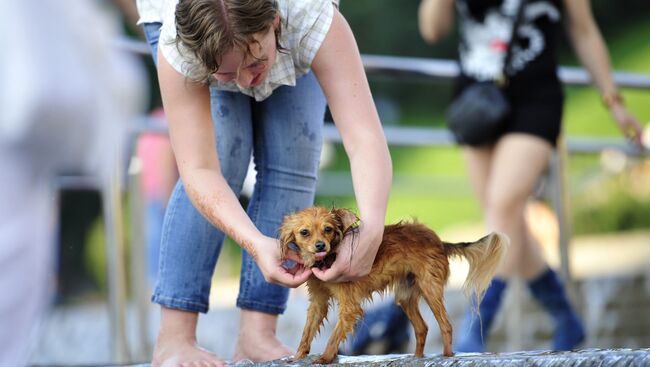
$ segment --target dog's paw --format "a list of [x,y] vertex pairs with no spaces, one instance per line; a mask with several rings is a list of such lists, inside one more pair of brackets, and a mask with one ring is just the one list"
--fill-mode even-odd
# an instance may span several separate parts
[[291,358],[293,362],[296,362],[303,359],[307,357],[309,352],[308,351],[304,351],[298,350],[298,352],[293,356]]
[[315,362],[312,363],[317,364],[326,365],[331,363],[333,361],[336,356],[330,357],[324,356],[326,355],[321,355],[320,357],[313,361]]

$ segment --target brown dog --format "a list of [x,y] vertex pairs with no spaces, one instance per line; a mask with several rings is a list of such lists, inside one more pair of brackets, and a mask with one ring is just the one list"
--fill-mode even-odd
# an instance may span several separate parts
[[[327,316],[330,298],[335,298],[339,305],[339,318],[323,354],[315,363],[324,364],[330,363],[337,355],[338,348],[363,315],[362,302],[371,299],[374,292],[394,291],[396,303],[403,309],[413,325],[416,337],[415,357],[422,357],[428,328],[419,311],[419,300],[422,296],[433,313],[439,325],[443,340],[443,356],[452,356],[452,328],[443,302],[443,291],[449,275],[448,256],[461,256],[466,258],[470,266],[469,273],[464,285],[466,295],[475,294],[480,301],[502,257],[508,238],[500,234],[493,233],[475,242],[454,244],[442,242],[432,230],[417,222],[400,222],[385,227],[383,238],[370,273],[356,281],[341,283],[326,283],[313,276],[307,282],[310,301],[306,323],[295,359],[301,359],[309,354],[312,341]],[[283,256],[290,250],[297,250],[306,267],[328,267],[334,260],[336,247],[347,234],[353,233],[358,219],[355,214],[345,209],[331,209],[312,207],[290,215],[286,216],[280,230],[280,239]]]

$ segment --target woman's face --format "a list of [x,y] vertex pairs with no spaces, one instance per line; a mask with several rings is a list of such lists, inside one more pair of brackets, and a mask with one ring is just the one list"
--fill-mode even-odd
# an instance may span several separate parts
[[250,44],[250,53],[240,49],[234,49],[224,55],[219,68],[213,75],[218,82],[225,83],[235,81],[238,86],[244,88],[249,88],[254,87],[262,83],[266,78],[270,69],[276,60],[276,46],[275,31],[279,21],[278,17],[267,33],[258,33],[252,37],[256,40]]

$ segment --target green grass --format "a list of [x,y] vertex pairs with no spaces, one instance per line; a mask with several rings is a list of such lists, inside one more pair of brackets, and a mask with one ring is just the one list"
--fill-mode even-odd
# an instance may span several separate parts
[[[464,191],[461,196],[456,193],[452,195],[437,194],[433,192],[427,195],[416,195],[398,190],[393,190],[388,205],[386,223],[392,223],[404,219],[416,219],[433,227],[440,228],[466,223],[474,223],[480,220],[481,214],[478,206],[469,191]],[[343,207],[357,210],[353,197],[318,197],[316,202],[318,205]]]
[[[470,189],[460,151],[454,147],[391,147],[390,151],[393,160],[394,176],[386,221],[390,223],[401,219],[416,218],[426,224],[439,228],[462,223],[475,222],[480,220],[480,211]],[[333,196],[318,196],[317,204],[327,206],[333,205],[356,209],[354,198],[350,196],[337,197]],[[336,161],[328,170],[338,172],[349,171],[347,160],[341,147],[337,147]],[[352,187],[347,187],[348,191],[352,193]],[[327,171],[322,174],[327,176]]]

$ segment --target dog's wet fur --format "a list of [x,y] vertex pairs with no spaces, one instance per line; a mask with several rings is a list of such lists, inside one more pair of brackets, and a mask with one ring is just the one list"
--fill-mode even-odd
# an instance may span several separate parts
[[[492,233],[474,242],[450,243],[441,241],[434,231],[414,220],[385,226],[383,238],[370,273],[356,281],[342,283],[324,282],[313,276],[307,281],[310,303],[305,327],[295,359],[301,359],[309,355],[311,343],[327,316],[330,300],[335,299],[339,306],[339,318],[322,355],[314,362],[321,364],[331,363],[336,356],[339,346],[363,316],[362,302],[372,299],[373,292],[394,292],[396,302],[404,311],[414,327],[416,339],[415,357],[422,357],[428,328],[419,311],[419,299],[423,298],[432,311],[439,325],[443,341],[443,356],[452,356],[452,327],[444,305],[443,292],[449,276],[449,256],[465,257],[471,267],[463,288],[468,298],[475,295],[479,301],[489,285],[508,243],[507,237],[498,233]],[[290,249],[297,251],[306,267],[328,267],[334,262],[336,249],[346,235],[354,234],[358,217],[348,209],[311,207],[285,217],[280,229],[280,240],[283,257]]]

